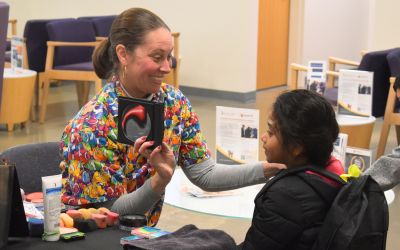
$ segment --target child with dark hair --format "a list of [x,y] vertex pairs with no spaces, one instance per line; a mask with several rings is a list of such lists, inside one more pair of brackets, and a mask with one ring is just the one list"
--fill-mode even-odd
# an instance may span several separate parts
[[[267,183],[257,196],[255,200],[255,208],[251,226],[241,247],[245,249],[311,249],[331,203],[340,187],[340,184],[320,175],[310,171],[306,171],[284,177],[271,184]],[[263,146],[268,163],[269,162],[286,164],[288,170],[304,166],[312,166],[325,169],[338,175],[343,174],[344,170],[339,161],[331,157],[334,142],[338,135],[339,129],[332,106],[319,94],[306,90],[294,90],[280,95],[273,106],[273,110],[269,116],[267,132],[262,136]]]

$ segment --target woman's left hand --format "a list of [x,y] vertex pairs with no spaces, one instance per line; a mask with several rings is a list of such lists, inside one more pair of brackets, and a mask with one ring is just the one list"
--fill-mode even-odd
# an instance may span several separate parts
[[170,181],[173,175],[176,165],[175,157],[173,152],[164,141],[160,146],[156,147],[150,154],[148,160],[151,166],[155,169],[156,173],[152,178],[152,186],[155,191],[159,193],[163,193],[167,185]]
[[284,164],[276,163],[263,162],[263,169],[265,178],[268,179],[274,176],[280,171],[287,168],[288,167]]

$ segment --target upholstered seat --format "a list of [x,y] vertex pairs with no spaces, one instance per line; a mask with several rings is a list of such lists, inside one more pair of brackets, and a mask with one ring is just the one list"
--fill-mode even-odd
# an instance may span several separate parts
[[46,176],[60,174],[59,165],[61,161],[61,157],[59,151],[59,142],[47,142],[45,143],[36,143],[16,146],[8,149],[1,153],[0,154],[0,159],[5,159],[11,163],[15,163],[21,188],[27,193],[42,191],[41,178],[42,176]]
[[7,38],[7,30],[9,11],[9,7],[8,3],[0,2],[0,107],[2,104],[2,100],[3,78],[4,65],[5,47],[5,42]]
[[87,102],[89,91],[89,83],[94,81],[96,93],[101,89],[101,81],[94,72],[92,64],[92,54],[95,46],[97,46],[96,37],[93,26],[91,21],[80,19],[74,19],[68,20],[52,21],[46,25],[49,38],[46,58],[46,66],[42,80],[44,85],[39,120],[42,124],[44,122],[46,110],[49,84],[50,80],[69,80],[76,81],[78,92],[78,102],[81,107]]
[[85,71],[93,71],[94,69],[92,61],[88,61],[90,62],[72,63],[74,64],[61,65],[53,67],[54,69],[59,70],[68,70]]
[[49,22],[53,21],[68,20],[75,20],[72,18],[68,18],[64,19],[32,20],[28,20],[25,26],[24,32],[24,36],[26,44],[28,60],[29,64],[29,69],[33,70],[37,72],[44,72],[46,59],[47,48],[47,44],[46,44],[49,39],[46,26]]
[[99,37],[108,37],[111,27],[112,24],[116,17],[116,15],[111,15],[107,16],[94,16],[80,17],[77,19],[82,19],[89,20],[92,22],[96,36]]
[[373,83],[373,93],[372,97],[373,101],[372,111],[372,115],[376,117],[380,117],[384,115],[388,94],[390,84],[389,80],[390,76],[390,70],[387,58],[387,55],[392,52],[398,50],[398,48],[386,50],[371,52],[364,55],[357,70],[362,70],[367,71],[374,72]]

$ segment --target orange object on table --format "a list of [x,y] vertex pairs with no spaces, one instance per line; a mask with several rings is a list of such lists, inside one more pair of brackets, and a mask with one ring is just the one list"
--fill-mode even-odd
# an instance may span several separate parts
[[106,220],[107,216],[106,215],[98,214],[92,214],[91,216],[92,220],[94,220],[95,221],[98,228],[106,228],[107,226]]
[[116,224],[119,218],[119,214],[109,211],[106,215],[107,215],[106,221],[108,226],[112,226]]
[[30,202],[32,202],[32,200],[35,200],[42,199],[42,203],[43,201],[43,193],[41,192],[34,192],[26,195],[26,200]]

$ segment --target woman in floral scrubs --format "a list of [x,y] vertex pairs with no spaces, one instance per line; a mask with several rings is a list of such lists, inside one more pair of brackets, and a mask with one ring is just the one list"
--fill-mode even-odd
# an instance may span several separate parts
[[[100,78],[110,79],[108,84],[80,110],[77,114],[67,125],[61,139],[61,148],[63,159],[60,165],[63,177],[62,202],[67,205],[88,206],[104,205],[121,214],[146,214],[150,225],[155,225],[160,216],[165,188],[171,179],[176,165],[181,166],[184,172],[193,183],[206,190],[215,191],[231,189],[263,182],[285,166],[263,162],[243,166],[232,166],[216,165],[211,157],[201,130],[197,114],[192,109],[190,102],[180,91],[169,85],[162,83],[163,77],[171,71],[171,52],[173,48],[172,36],[168,27],[160,18],[150,11],[139,8],[133,8],[125,11],[116,18],[112,25],[109,37],[101,43],[94,53],[93,58],[95,71]],[[149,149],[153,142],[140,137],[133,146],[117,142],[118,126],[118,96],[126,96],[164,102],[164,136],[162,145],[153,150]]]

